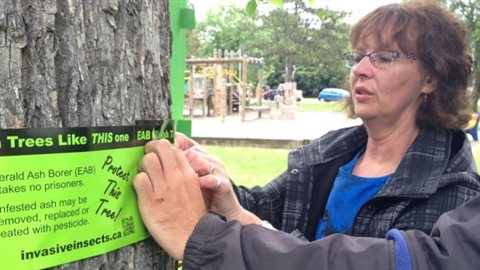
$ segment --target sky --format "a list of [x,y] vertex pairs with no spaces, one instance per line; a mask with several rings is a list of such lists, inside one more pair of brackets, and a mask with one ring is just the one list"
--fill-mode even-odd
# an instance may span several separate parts
[[[315,0],[314,5],[320,7],[327,7],[334,10],[341,10],[345,11],[352,12],[352,19],[354,21],[379,6],[390,3],[394,2],[398,2],[401,0],[371,0],[367,1],[355,0]],[[248,0],[188,0],[190,4],[194,6],[195,10],[195,16],[197,22],[203,21],[207,12],[211,9],[216,11],[223,6],[227,5],[232,4],[236,5],[240,7],[245,7]],[[262,0],[257,0],[258,3]]]

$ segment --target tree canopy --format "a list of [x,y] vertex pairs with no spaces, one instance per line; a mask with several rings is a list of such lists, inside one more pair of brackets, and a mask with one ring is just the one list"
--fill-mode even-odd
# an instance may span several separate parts
[[474,111],[478,111],[477,103],[480,95],[480,0],[449,0],[445,1],[450,5],[450,9],[454,11],[460,15],[464,21],[470,33],[471,46],[473,51],[474,68],[473,73],[473,81],[474,83],[472,89],[472,108]]
[[[189,34],[187,49],[190,56],[203,57],[212,55],[213,49],[230,50],[236,51],[241,50],[242,54],[255,57],[265,57],[265,83],[273,87],[285,81],[296,81],[298,88],[304,90],[304,96],[316,95],[323,87],[331,86],[340,87],[344,86],[348,70],[344,67],[344,63],[341,58],[343,53],[348,50],[348,35],[350,25],[344,20],[348,14],[324,8],[312,9],[311,5],[315,0],[268,0],[269,4],[264,4],[265,1],[249,0],[246,7],[240,8],[229,5],[217,13],[211,12],[207,15],[207,20],[198,24],[197,28]],[[472,109],[478,112],[477,103],[480,93],[480,0],[440,0],[461,16],[470,31],[472,48],[475,67],[473,74]]]
[[285,81],[296,81],[298,89],[304,90],[304,96],[310,96],[316,94],[322,88],[328,86],[342,87],[347,71],[341,56],[348,48],[348,33],[349,25],[342,20],[347,14],[335,11],[314,9],[309,7],[302,1],[286,1],[282,6],[263,5],[256,7],[257,11],[253,16],[247,15],[243,8],[228,6],[215,13],[210,11],[205,21],[198,24],[196,28],[189,34],[187,51],[190,56],[201,57],[211,56],[214,49],[240,51],[244,54],[254,57],[263,57],[265,61],[265,80],[267,84],[273,87]]

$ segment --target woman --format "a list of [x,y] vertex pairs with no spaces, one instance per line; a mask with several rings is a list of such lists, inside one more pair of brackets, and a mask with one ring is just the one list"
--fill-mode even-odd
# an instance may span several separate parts
[[[450,12],[432,1],[391,4],[378,8],[360,20],[352,29],[350,39],[353,50],[345,55],[350,70],[351,114],[363,120],[363,125],[334,131],[289,154],[289,163],[286,171],[266,186],[249,189],[228,184],[222,164],[207,155],[190,148],[187,154],[190,164],[199,175],[202,187],[211,189],[207,197],[211,210],[225,216],[227,220],[236,219],[243,224],[260,222],[256,216],[271,223],[274,227],[309,240],[319,239],[334,233],[342,233],[357,236],[384,237],[389,230],[395,228],[403,230],[416,229],[428,234],[441,214],[457,207],[476,195],[480,189],[479,180],[468,140],[461,128],[468,121],[466,91],[467,82],[472,66],[467,44],[467,32],[463,23]],[[194,143],[179,136],[180,148],[187,149]]]
[[183,261],[183,269],[289,269],[339,269],[343,270],[364,269],[437,269],[477,269],[480,262],[480,195],[474,198],[458,208],[443,214],[435,224],[430,235],[417,230],[401,231],[393,229],[388,232],[385,238],[355,237],[337,234],[312,242],[303,241],[283,232],[271,230],[255,224],[242,226],[236,221],[225,222],[215,215],[208,213],[202,195],[197,176],[180,150],[174,149],[167,140],[154,140],[145,145],[148,152],[141,163],[142,171],[134,178],[134,185],[138,195],[138,203],[144,223],[157,243],[171,256]]

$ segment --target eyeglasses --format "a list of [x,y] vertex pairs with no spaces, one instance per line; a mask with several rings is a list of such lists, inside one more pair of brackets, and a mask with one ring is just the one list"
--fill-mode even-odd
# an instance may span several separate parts
[[370,62],[374,67],[379,68],[385,67],[391,65],[395,59],[399,58],[403,58],[411,60],[416,60],[417,58],[414,53],[404,54],[397,51],[387,50],[380,50],[369,53],[370,54],[365,54],[361,52],[356,51],[348,52],[343,55],[346,62],[347,67],[351,68],[359,64],[362,59],[367,56]]

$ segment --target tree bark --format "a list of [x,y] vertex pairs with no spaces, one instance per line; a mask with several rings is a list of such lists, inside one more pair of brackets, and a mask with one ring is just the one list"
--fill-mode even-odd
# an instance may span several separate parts
[[[474,72],[474,80],[472,94],[472,105],[474,112],[478,112],[479,110],[477,104],[478,104],[478,100],[480,96],[480,71],[479,69],[480,65],[478,62],[474,62],[476,67],[473,72]],[[480,53],[477,53],[478,56],[480,56]],[[480,57],[477,58],[480,59]]]
[[478,105],[477,107],[479,96],[480,98],[480,73],[479,71],[475,71],[475,76],[473,89],[472,94],[472,103],[473,111],[478,112]]
[[[171,51],[171,38],[167,0],[0,0],[0,56],[3,62],[0,66],[0,128],[68,127],[93,126],[132,125],[137,119],[170,119],[169,62]],[[175,262],[159,249],[153,240],[149,240],[92,258],[56,267],[56,269],[175,269]]]

